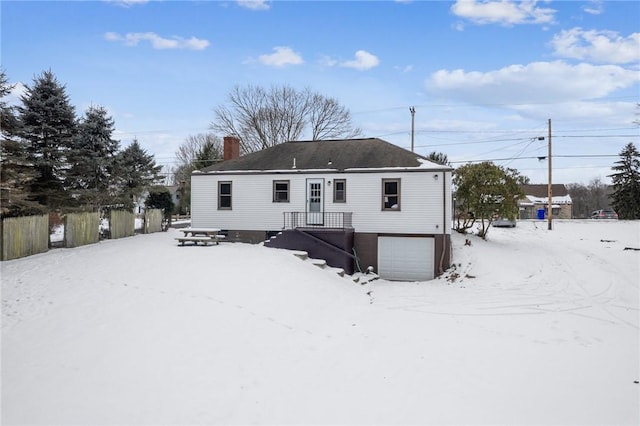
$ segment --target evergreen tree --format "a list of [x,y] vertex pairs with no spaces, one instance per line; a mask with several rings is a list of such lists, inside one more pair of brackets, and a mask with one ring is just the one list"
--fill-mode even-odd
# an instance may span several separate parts
[[628,143],[620,153],[620,160],[616,162],[612,169],[615,173],[611,174],[614,192],[611,196],[613,201],[612,206],[617,213],[620,219],[640,219],[640,153],[633,143]]
[[121,151],[118,157],[118,170],[117,175],[119,179],[122,193],[124,197],[123,201],[128,208],[151,187],[163,179],[159,174],[163,166],[156,165],[154,157],[146,152],[140,145],[135,138],[134,141],[125,150]]
[[27,159],[25,145],[17,136],[19,129],[19,122],[15,113],[15,108],[10,106],[5,102],[4,98],[9,95],[14,86],[8,83],[8,79],[4,71],[0,69],[0,209],[2,216],[13,216],[42,213],[42,211],[35,202],[29,200],[29,183],[35,178],[35,173]]
[[436,163],[443,165],[449,166],[451,165],[446,154],[439,152],[433,151],[426,157],[430,160]]
[[119,149],[119,141],[112,139],[115,124],[113,119],[107,115],[106,109],[100,106],[91,106],[78,123],[78,130],[73,147],[69,155],[70,168],[68,176],[68,185],[77,201],[83,205],[95,209],[105,205],[112,204],[117,182],[115,175],[117,156]]
[[37,201],[51,208],[55,208],[65,205],[68,200],[64,185],[68,168],[67,163],[67,155],[72,145],[77,125],[74,107],[70,103],[64,86],[59,83],[50,70],[36,77],[32,87],[27,87],[26,92],[21,99],[23,105],[18,108],[21,125],[20,135],[27,143],[27,151],[31,162],[37,174],[30,186],[31,192]]
[[149,190],[149,194],[145,201],[145,207],[148,209],[163,209],[163,229],[165,230],[171,226],[171,219],[175,206],[170,193],[166,187],[162,186],[155,186]]
[[222,157],[220,148],[211,140],[207,140],[200,149],[197,153],[194,162],[194,169],[198,170],[212,165],[219,161]]

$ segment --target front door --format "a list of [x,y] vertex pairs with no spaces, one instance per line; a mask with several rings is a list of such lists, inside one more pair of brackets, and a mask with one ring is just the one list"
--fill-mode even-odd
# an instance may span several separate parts
[[323,207],[323,187],[324,179],[307,179],[306,224],[309,225],[323,225],[323,218],[324,214]]

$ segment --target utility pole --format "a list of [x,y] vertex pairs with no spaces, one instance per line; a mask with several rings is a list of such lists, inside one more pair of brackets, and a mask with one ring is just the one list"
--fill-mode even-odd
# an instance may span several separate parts
[[552,138],[551,123],[551,119],[548,119],[548,230],[552,230],[552,176]]
[[409,108],[411,115],[411,152],[414,152],[414,121],[415,113],[415,109],[413,106]]

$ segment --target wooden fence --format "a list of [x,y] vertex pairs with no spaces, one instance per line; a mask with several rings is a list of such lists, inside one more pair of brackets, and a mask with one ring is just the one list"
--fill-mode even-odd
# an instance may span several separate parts
[[109,215],[109,238],[114,239],[132,236],[135,235],[135,214],[129,211],[121,210],[112,210]]
[[[0,220],[0,259],[4,261],[23,257],[48,251],[50,246],[49,215],[8,218]],[[64,242],[62,246],[68,248],[97,243],[100,237],[100,214],[96,212],[85,212],[83,213],[71,213],[65,214],[64,223]],[[112,210],[109,215],[109,238],[113,239],[126,237],[135,235],[135,216],[132,212],[119,210]],[[161,209],[149,209],[145,211],[143,233],[162,232],[163,213]]]
[[191,218],[190,214],[182,215],[178,214],[174,214],[173,216],[172,214],[172,222],[183,221],[187,221],[191,219]]
[[0,223],[1,232],[0,233],[2,240],[0,257],[3,261],[27,256],[48,251],[49,247],[49,219],[48,215],[42,215],[40,216],[33,216],[9,218],[2,219]]
[[99,235],[100,213],[85,212],[83,213],[76,213],[66,214],[64,221],[64,247],[70,248],[90,244],[97,243],[99,239]]
[[163,213],[162,209],[146,209],[144,216],[144,233],[151,233],[158,232],[162,231],[162,227]]

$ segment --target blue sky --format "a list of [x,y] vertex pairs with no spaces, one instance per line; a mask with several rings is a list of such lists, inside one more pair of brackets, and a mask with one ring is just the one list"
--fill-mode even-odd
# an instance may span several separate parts
[[640,129],[632,123],[640,117],[640,3],[633,1],[306,1],[1,1],[1,65],[11,83],[17,83],[14,100],[42,72],[50,69],[64,86],[79,116],[92,104],[106,107],[117,124],[115,136],[125,148],[134,138],[165,167],[171,167],[177,149],[187,136],[208,132],[215,106],[224,105],[233,86],[287,84],[301,89],[307,87],[326,96],[333,97],[348,109],[365,137],[378,137],[411,149],[411,107],[415,107],[414,144],[416,153],[426,155],[432,151],[444,152],[456,166],[468,161],[495,160],[496,164],[517,168],[534,183],[547,183],[547,162],[536,159],[547,154],[547,146],[548,120],[552,123],[554,183],[588,182],[597,177],[608,183],[609,170],[624,145],[632,141],[640,149]]

